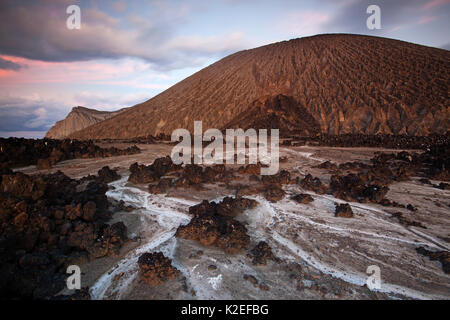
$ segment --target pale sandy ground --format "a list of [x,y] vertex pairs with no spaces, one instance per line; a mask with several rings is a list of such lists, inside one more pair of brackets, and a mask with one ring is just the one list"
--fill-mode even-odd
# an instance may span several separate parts
[[[204,199],[211,200],[230,195],[232,191],[216,185],[207,185],[204,191],[186,190],[172,192],[167,195],[152,195],[146,192],[146,186],[133,186],[127,182],[129,164],[136,162],[150,164],[155,158],[170,154],[171,145],[138,145],[144,151],[138,155],[99,159],[72,160],[60,163],[53,169],[39,172],[44,173],[60,170],[72,178],[76,178],[95,173],[105,165],[118,169],[123,178],[112,183],[108,196],[115,200],[123,200],[137,209],[133,211],[116,213],[112,222],[122,220],[127,226],[131,241],[123,248],[120,256],[95,260],[82,267],[82,285],[91,287],[91,293],[94,299],[383,299],[450,299],[450,277],[443,272],[440,263],[418,254],[414,248],[421,246],[437,250],[450,250],[450,192],[441,190],[419,183],[416,179],[391,185],[387,198],[403,204],[411,204],[418,208],[417,212],[371,204],[350,203],[355,214],[354,219],[334,218],[334,203],[343,202],[328,195],[319,195],[309,192],[315,201],[303,206],[290,200],[290,195],[304,191],[297,185],[285,186],[287,197],[277,203],[270,203],[260,196],[251,197],[259,202],[259,206],[242,214],[238,219],[246,223],[252,240],[252,246],[261,240],[267,241],[281,262],[269,262],[267,266],[253,266],[246,252],[230,256],[218,249],[204,247],[195,242],[176,238],[174,234],[178,225],[189,223],[188,208]],[[294,147],[280,149],[282,155],[290,159],[280,167],[289,169],[295,176],[310,173],[327,181],[329,177],[325,170],[311,168],[327,159],[337,163],[369,160],[375,151],[392,151],[379,149],[358,148]],[[182,273],[181,277],[154,288],[149,287],[140,279],[136,262],[140,254],[147,251],[162,251],[173,259],[173,263]],[[380,267],[382,283],[379,291],[371,291],[364,285],[368,276],[365,271],[370,264]],[[427,229],[403,226],[390,215],[394,212],[402,212],[406,218],[422,223]],[[270,290],[264,291],[242,278],[244,274],[253,275],[259,282],[267,285]],[[35,166],[20,169],[30,174],[37,173]],[[218,269],[208,270],[209,265],[214,265]],[[204,251],[202,255],[194,254],[200,250]]]

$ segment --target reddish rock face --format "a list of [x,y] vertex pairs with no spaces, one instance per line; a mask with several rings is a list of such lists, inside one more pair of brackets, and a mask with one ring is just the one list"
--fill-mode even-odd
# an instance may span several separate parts
[[146,283],[151,286],[156,286],[168,280],[175,279],[179,276],[180,272],[176,268],[172,266],[170,259],[164,256],[163,252],[157,252],[153,253],[145,253],[139,257],[138,262],[139,267],[141,276]]

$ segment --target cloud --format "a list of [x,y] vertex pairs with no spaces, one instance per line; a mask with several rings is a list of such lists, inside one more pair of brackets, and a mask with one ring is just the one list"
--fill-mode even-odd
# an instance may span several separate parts
[[445,4],[449,4],[450,2],[450,0],[430,0],[432,1],[427,1],[427,2],[423,7],[423,9],[431,9]]
[[[81,6],[81,30],[70,30],[66,28],[66,20],[68,16],[65,10],[73,1],[67,0],[35,2],[25,1],[26,5],[20,5],[14,0],[1,0],[0,5],[0,54],[50,62],[61,62],[84,61],[96,59],[117,59],[125,57],[133,57],[143,59],[152,64],[159,70],[170,70],[183,67],[197,65],[206,59],[227,54],[247,47],[242,35],[236,38],[236,33],[229,31],[211,38],[195,39],[195,36],[183,37],[177,36],[177,30],[182,29],[189,13],[189,8],[185,5],[178,5],[167,2],[155,1],[149,16],[128,15],[128,19],[120,19],[111,16],[97,8]],[[120,9],[120,5],[113,6]]]
[[450,50],[450,43],[449,43],[445,45],[440,48],[447,50]]
[[79,83],[88,84],[108,84],[121,83],[132,88],[143,88],[143,86],[154,89],[163,88],[167,88],[167,84],[174,84],[171,82],[166,82],[171,78],[166,74],[152,70],[149,63],[136,59],[104,60],[87,61],[77,62],[46,62],[21,58],[0,55],[0,59],[6,60],[18,65],[24,65],[28,66],[19,72],[15,73],[8,72],[0,73],[0,88],[4,85],[13,85],[20,86],[28,84],[38,84],[36,85],[49,84]]
[[439,18],[446,19],[446,14],[440,11],[443,5],[448,5],[450,0],[435,0],[431,1],[421,0],[379,0],[375,2],[380,7],[381,11],[382,30],[378,30],[369,31],[366,26],[366,21],[368,17],[366,10],[369,5],[376,4],[371,0],[342,0],[337,2],[330,0],[320,0],[324,3],[337,5],[336,10],[332,17],[324,27],[328,30],[335,30],[332,32],[358,33],[376,35],[387,35],[391,32],[435,21]]
[[55,119],[60,120],[64,115],[64,110],[61,110],[61,104],[56,101],[42,99],[40,96],[36,95],[35,96],[21,97],[4,96],[0,98],[0,131],[6,132],[11,131],[46,131],[55,123]]
[[426,24],[436,20],[437,18],[434,16],[423,16],[421,19],[420,17],[419,24]]
[[114,111],[123,108],[132,106],[146,101],[149,97],[147,92],[138,92],[134,93],[126,94],[96,93],[89,92],[83,91],[85,92],[80,92],[74,95],[74,101],[76,101],[76,105],[85,106],[99,110],[108,111]]
[[317,34],[323,32],[325,24],[330,20],[330,15],[326,12],[308,10],[306,11],[289,12],[281,24],[281,28],[287,32],[291,35],[298,36],[307,36]]
[[0,69],[7,70],[12,70],[17,71],[21,69],[22,67],[21,65],[16,63],[9,60],[3,59],[1,56],[0,58]]
[[126,10],[127,6],[126,8],[126,3],[123,1],[117,1],[112,4],[112,5],[115,11],[119,13],[122,13]]

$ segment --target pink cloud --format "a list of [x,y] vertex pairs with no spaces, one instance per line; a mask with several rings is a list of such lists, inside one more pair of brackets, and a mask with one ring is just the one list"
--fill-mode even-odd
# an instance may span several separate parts
[[423,9],[427,10],[430,9],[435,8],[435,7],[450,3],[450,0],[432,0],[428,2],[423,6]]
[[330,17],[328,13],[318,11],[314,11],[308,10],[309,11],[293,12],[289,14],[281,25],[282,29],[288,32],[297,36],[304,36],[317,34],[321,32],[323,27],[326,23],[330,21]]
[[[130,87],[159,89],[167,86],[150,83],[153,79],[164,80],[169,79],[168,75],[152,72],[148,63],[134,60],[105,61],[99,60],[95,61],[75,62],[46,62],[10,56],[0,56],[2,58],[21,65],[28,66],[18,71],[6,70],[0,70],[0,86],[5,85],[9,86],[14,85],[56,83],[86,83],[118,85],[129,85]],[[142,83],[138,83],[136,78],[143,75],[146,76]]]
[[6,70],[0,69],[0,79],[4,77],[7,77],[12,75],[17,72],[13,70]]
[[436,20],[436,17],[434,16],[425,16],[423,17],[419,20],[419,24],[426,24],[435,20]]

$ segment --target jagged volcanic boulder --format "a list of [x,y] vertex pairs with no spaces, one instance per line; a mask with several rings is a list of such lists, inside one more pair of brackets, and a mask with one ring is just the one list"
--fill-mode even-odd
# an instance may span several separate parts
[[240,197],[244,196],[255,195],[259,194],[260,192],[264,190],[264,185],[263,187],[255,185],[244,185],[238,184],[236,187],[236,194],[235,192],[236,197]]
[[98,171],[98,178],[101,182],[105,183],[109,183],[117,180],[120,179],[120,175],[118,175],[116,170],[112,170],[107,166],[104,167]]
[[279,184],[270,184],[265,186],[263,194],[266,199],[271,202],[277,202],[281,200],[285,197],[286,194]]
[[260,241],[254,248],[250,250],[249,255],[252,259],[252,263],[255,265],[265,265],[267,264],[267,260],[275,260],[275,257],[269,245],[264,241]]
[[278,185],[284,184],[288,184],[293,183],[291,179],[291,176],[289,172],[285,170],[281,170],[281,171],[274,175],[266,175],[262,176],[261,180],[263,184],[280,184]]
[[201,186],[201,184],[206,183],[223,182],[230,181],[234,177],[232,171],[226,169],[224,165],[217,165],[204,167],[194,164],[187,164],[183,169],[181,173],[179,178],[174,181],[173,186],[178,188],[180,187]]
[[217,205],[216,210],[217,214],[230,217],[235,217],[245,210],[254,208],[259,204],[256,200],[240,197],[234,198],[230,197],[226,197]]
[[197,205],[189,208],[189,213],[194,216],[188,225],[178,227],[177,236],[186,239],[195,240],[206,246],[215,246],[224,250],[228,253],[235,253],[248,246],[250,242],[246,227],[241,223],[233,218],[239,212],[256,205],[254,201],[249,199],[235,199],[227,198],[220,203],[204,201]]
[[261,163],[257,163],[259,164],[250,164],[245,166],[241,166],[238,170],[239,173],[247,174],[252,175],[260,175],[261,173],[261,167],[262,167]]
[[201,166],[193,164],[189,164],[184,167],[182,175],[181,180],[185,180],[189,185],[194,185],[199,184],[203,182],[203,169]]
[[344,204],[336,204],[335,215],[336,217],[347,218],[352,218],[353,216],[353,212],[350,205],[346,203]]
[[295,136],[289,141],[291,146],[292,145],[298,146],[307,144],[307,143],[321,146],[338,147],[380,147],[392,149],[400,149],[429,150],[433,146],[439,146],[448,145],[449,141],[449,134],[448,133],[417,136],[406,135],[380,134],[344,134],[336,135],[322,134],[314,136]]
[[370,165],[360,162],[356,161],[354,162],[349,162],[343,163],[338,166],[339,170],[356,171],[358,172],[365,169],[370,169],[371,167]]
[[189,208],[189,214],[190,214],[196,217],[203,217],[207,216],[218,215],[226,217],[235,217],[244,211],[248,209],[254,208],[259,204],[256,200],[240,197],[233,198],[231,197],[225,197],[222,201],[218,203],[214,202],[209,202],[205,200],[198,204]]
[[177,236],[186,239],[195,240],[206,246],[215,246],[222,249],[228,253],[235,253],[246,247],[251,240],[247,234],[247,230],[244,225],[234,219],[217,215],[202,217],[194,217],[189,224],[178,228],[177,232]]
[[301,204],[307,204],[314,201],[313,197],[311,195],[307,194],[298,194],[294,196],[293,195],[291,199],[292,199],[297,202]]
[[300,185],[303,189],[311,191],[313,191],[318,194],[323,194],[327,192],[328,190],[327,186],[325,184],[324,185],[320,179],[309,174],[304,178],[304,179],[300,181]]
[[150,166],[140,165],[136,163],[135,163],[131,165],[129,169],[131,173],[128,180],[129,181],[136,184],[149,183],[155,182],[158,181],[159,177],[155,172],[151,170]]
[[359,176],[355,174],[351,174],[344,176],[332,175],[330,185],[330,190],[334,197],[342,199],[346,201],[369,202],[373,202],[378,203],[382,201],[389,190],[389,188],[385,186],[374,185],[372,184],[368,184]]
[[121,222],[109,225],[105,222],[112,216],[108,211],[108,203],[105,193],[108,187],[101,182],[102,178],[72,180],[61,172],[48,175],[29,176],[22,173],[3,174],[0,186],[0,254],[2,278],[0,282],[0,298],[38,299],[51,298],[65,286],[66,274],[66,267],[71,264],[82,264],[93,258],[116,254],[127,238],[125,225]]
[[1,185],[0,190],[7,193],[26,199],[38,200],[40,198],[44,195],[46,186],[44,182],[41,178],[34,178],[19,172],[17,173],[3,176]]
[[171,260],[164,256],[163,252],[148,253],[148,252],[141,255],[138,260],[138,265],[140,270],[140,274],[142,278],[148,285],[152,286],[156,286],[165,282],[172,279],[176,279],[180,274],[179,270],[172,266]]
[[169,178],[161,178],[158,183],[150,184],[148,188],[149,192],[153,194],[159,194],[166,193],[173,185],[173,179]]
[[136,145],[122,150],[114,147],[106,148],[102,148],[90,140],[86,141],[68,140],[57,140],[43,139],[39,140],[16,138],[12,138],[6,139],[0,138],[0,163],[4,163],[10,167],[18,167],[32,165],[38,165],[38,169],[49,169],[57,163],[61,161],[79,158],[100,158],[123,155],[135,154],[140,153],[140,149]]
[[148,166],[135,163],[130,166],[130,170],[131,174],[129,178],[129,181],[137,184],[158,182],[159,179],[166,174],[181,170],[181,165],[175,165],[170,157],[166,155],[166,157],[156,159],[152,164]]
[[335,170],[339,167],[334,163],[329,162],[331,161],[326,161],[317,166],[314,167],[317,168],[331,170]]

